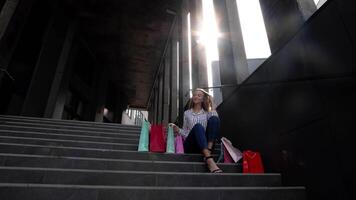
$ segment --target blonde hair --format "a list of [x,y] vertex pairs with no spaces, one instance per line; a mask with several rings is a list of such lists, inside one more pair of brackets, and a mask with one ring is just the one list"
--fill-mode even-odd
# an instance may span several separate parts
[[[194,92],[199,91],[203,92],[204,96],[203,102],[202,103],[202,107],[204,110],[209,112],[215,109],[213,106],[214,106],[213,98],[208,92],[201,88],[196,88],[194,91]],[[188,105],[189,103],[188,109],[190,109],[194,107],[194,104],[191,97],[189,101]]]

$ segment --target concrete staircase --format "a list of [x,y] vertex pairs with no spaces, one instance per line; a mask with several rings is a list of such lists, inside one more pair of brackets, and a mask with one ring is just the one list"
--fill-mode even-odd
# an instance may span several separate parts
[[207,199],[214,199],[218,200],[227,199],[252,200],[268,199],[279,200],[305,200],[305,187],[282,187],[280,174],[241,174],[241,166],[230,164],[218,164],[224,170],[223,174],[209,174],[199,154],[179,155],[137,152],[137,147],[140,127],[133,126],[88,122],[59,120],[0,115],[0,200],[7,200],[58,200],[106,200],[129,199],[137,200],[152,199],[156,200],[163,199],[177,200],[190,199],[200,200]]

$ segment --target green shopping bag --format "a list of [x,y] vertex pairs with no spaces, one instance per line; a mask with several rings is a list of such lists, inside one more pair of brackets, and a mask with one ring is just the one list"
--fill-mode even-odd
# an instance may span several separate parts
[[173,128],[172,126],[168,126],[167,144],[166,149],[166,153],[175,153],[175,140],[173,132]]
[[143,119],[141,130],[140,136],[139,140],[138,151],[144,152],[148,152],[149,150],[149,133],[150,127],[149,129],[150,123],[148,121],[144,120]]

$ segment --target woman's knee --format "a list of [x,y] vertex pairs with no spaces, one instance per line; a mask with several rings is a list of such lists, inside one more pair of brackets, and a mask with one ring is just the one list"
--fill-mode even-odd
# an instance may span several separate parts
[[196,132],[203,133],[205,132],[205,130],[203,126],[201,124],[197,123],[197,125],[196,123],[192,129],[193,130]]
[[212,116],[208,119],[208,123],[212,123],[217,124],[220,122],[219,118],[216,116]]

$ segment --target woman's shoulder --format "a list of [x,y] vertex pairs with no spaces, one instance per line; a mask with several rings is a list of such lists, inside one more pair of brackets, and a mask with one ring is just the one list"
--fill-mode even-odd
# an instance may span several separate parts
[[218,116],[218,114],[216,110],[212,110],[208,112],[208,115],[211,116]]
[[189,109],[185,111],[184,110],[184,115],[188,115],[192,113],[192,111],[193,110]]

